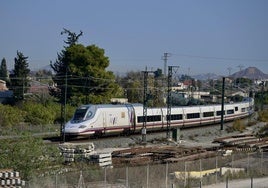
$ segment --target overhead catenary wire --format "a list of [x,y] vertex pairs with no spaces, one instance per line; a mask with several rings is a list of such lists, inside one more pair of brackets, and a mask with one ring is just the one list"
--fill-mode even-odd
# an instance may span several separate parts
[[245,58],[229,57],[224,57],[208,56],[192,55],[188,54],[184,54],[172,53],[172,55],[177,56],[179,56],[191,58],[208,59],[218,60],[233,61],[239,61],[256,62],[268,62],[268,59],[261,59],[249,58]]

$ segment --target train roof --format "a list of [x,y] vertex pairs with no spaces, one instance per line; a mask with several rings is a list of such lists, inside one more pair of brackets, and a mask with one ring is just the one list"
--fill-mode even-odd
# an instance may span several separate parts
[[[143,104],[139,103],[128,103],[124,104],[88,104],[82,105],[78,108],[85,107],[87,107],[94,106],[98,108],[114,108],[127,107],[142,108],[143,106]],[[208,105],[199,105],[183,106],[172,106],[172,108],[181,108],[198,107],[215,106],[222,105],[220,104],[212,104]],[[249,97],[246,97],[242,100],[244,101],[233,103],[225,103],[225,105],[232,105],[239,104],[247,102],[252,102],[253,100],[253,99]],[[148,107],[151,109],[158,108],[158,107]],[[159,107],[161,108],[166,108],[165,106],[163,107]]]
[[128,104],[87,104],[80,106],[87,107],[94,106],[98,108],[111,108],[126,107],[130,106],[137,107],[142,107],[143,105],[139,103],[132,103],[134,104],[130,103],[126,103]]

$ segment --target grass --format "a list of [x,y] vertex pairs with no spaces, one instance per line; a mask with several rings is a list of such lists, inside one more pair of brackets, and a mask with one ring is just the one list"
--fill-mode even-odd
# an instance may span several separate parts
[[258,114],[258,120],[264,122],[268,122],[268,110],[262,110],[264,111],[259,111]]
[[226,130],[228,133],[236,131],[241,132],[242,132],[246,129],[246,125],[245,124],[242,120],[238,119],[237,119],[233,122],[232,126],[228,127]]
[[262,136],[260,137],[268,137],[268,123],[266,123],[266,125],[261,128],[257,134],[260,135]]

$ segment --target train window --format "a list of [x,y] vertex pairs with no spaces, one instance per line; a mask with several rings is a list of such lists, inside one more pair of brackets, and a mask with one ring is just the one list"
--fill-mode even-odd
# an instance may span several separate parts
[[[170,121],[171,120],[182,120],[182,114],[173,114],[172,113]],[[166,119],[169,119],[170,116],[169,117],[167,114]]]
[[234,110],[232,108],[231,110],[227,110],[227,114],[234,114]]
[[200,113],[191,113],[187,114],[187,119],[201,118],[200,117]]
[[242,107],[241,112],[245,112],[246,110],[247,109],[243,108]]
[[75,112],[73,119],[73,120],[77,121],[78,120],[82,120],[84,118],[87,111],[87,108],[82,108],[84,109],[80,108],[82,109],[77,109]]
[[[155,121],[160,121],[161,120],[161,116],[154,116],[153,119]],[[159,119],[159,117],[160,117],[160,118]]]
[[138,116],[138,123],[143,122],[144,122],[144,116]]
[[235,111],[238,111],[238,107],[235,107]]
[[161,115],[155,115],[153,116],[148,116],[151,118],[149,120],[153,121],[151,122],[157,121],[161,121]]
[[[217,111],[216,114],[217,116],[221,116],[222,112],[222,111]],[[225,111],[223,111],[223,116],[224,114],[225,116]]]
[[[147,116],[147,120],[146,118],[147,121],[145,122],[150,122],[161,121],[161,115],[154,115],[152,116]],[[138,116],[138,123],[144,122],[145,119],[144,116]]]
[[203,117],[210,117],[214,116],[214,112],[212,111],[210,112],[205,112],[203,113]]
[[91,118],[91,117],[93,113],[92,113],[90,110],[87,114],[86,118],[88,119]]

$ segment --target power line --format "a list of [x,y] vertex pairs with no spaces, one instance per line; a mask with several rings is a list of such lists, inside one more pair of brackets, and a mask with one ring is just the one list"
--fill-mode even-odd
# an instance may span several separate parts
[[173,54],[171,55],[180,56],[192,58],[207,59],[221,60],[234,61],[245,61],[250,62],[254,61],[257,62],[255,61],[260,62],[268,62],[268,59],[264,59],[244,58],[228,57],[223,57],[207,56],[200,56],[196,55],[182,54]]

